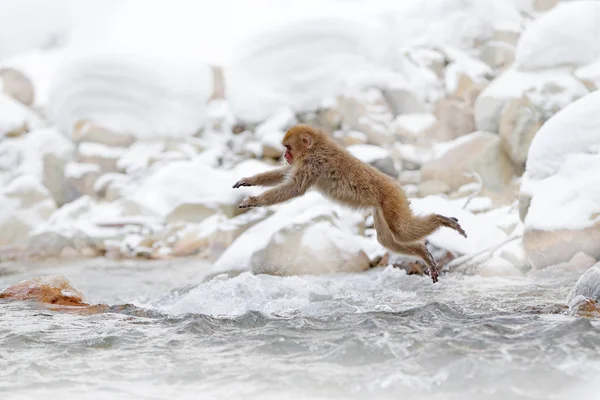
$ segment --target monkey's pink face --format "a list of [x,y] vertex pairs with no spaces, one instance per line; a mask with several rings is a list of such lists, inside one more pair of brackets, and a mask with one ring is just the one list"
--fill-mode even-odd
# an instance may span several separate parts
[[285,145],[286,151],[284,155],[284,157],[286,161],[289,165],[291,165],[293,161],[293,156],[291,152],[291,148],[289,145]]

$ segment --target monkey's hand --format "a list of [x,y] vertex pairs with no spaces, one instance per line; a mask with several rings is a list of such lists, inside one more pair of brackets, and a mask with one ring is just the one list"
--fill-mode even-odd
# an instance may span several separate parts
[[258,206],[257,202],[257,198],[253,196],[249,196],[249,197],[242,201],[242,203],[240,203],[239,208],[249,208],[256,207]]
[[245,186],[245,187],[250,186],[254,186],[253,182],[252,184],[249,178],[244,178],[240,180],[233,185],[233,188],[237,188]]

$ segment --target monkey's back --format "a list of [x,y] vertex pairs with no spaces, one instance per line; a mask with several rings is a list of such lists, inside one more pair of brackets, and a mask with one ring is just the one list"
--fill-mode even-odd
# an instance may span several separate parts
[[315,183],[315,187],[326,196],[336,201],[355,208],[377,207],[384,201],[396,201],[400,203],[406,203],[406,198],[398,182],[375,168],[359,160],[342,147],[332,146],[328,151],[328,157],[323,163],[319,176]]

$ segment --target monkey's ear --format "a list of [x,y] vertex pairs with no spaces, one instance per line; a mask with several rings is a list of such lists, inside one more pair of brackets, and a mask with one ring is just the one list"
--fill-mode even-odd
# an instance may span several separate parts
[[307,133],[304,133],[301,135],[301,139],[302,141],[306,147],[306,148],[310,148],[312,146],[313,140],[312,142],[312,137],[308,134]]

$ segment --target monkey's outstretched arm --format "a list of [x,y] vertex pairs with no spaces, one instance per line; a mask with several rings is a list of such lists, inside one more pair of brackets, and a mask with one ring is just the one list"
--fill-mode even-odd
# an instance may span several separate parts
[[281,183],[289,172],[292,166],[286,166],[270,171],[269,171],[249,177],[243,178],[234,184],[232,188],[238,188],[244,186],[273,186]]
[[239,206],[240,208],[257,207],[266,206],[284,202],[298,196],[302,196],[312,184],[312,180],[308,174],[297,171],[286,182],[274,188],[270,189],[258,196],[251,196],[244,200]]

